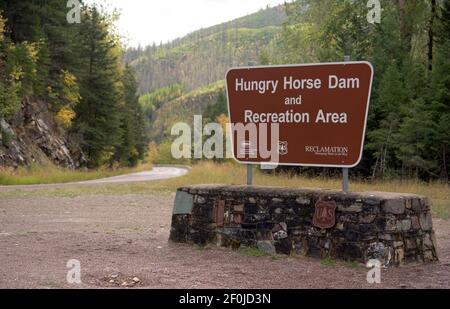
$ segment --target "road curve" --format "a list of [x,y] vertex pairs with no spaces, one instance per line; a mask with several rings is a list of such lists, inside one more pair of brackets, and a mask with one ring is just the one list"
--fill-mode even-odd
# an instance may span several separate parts
[[94,184],[117,183],[123,183],[140,182],[160,180],[179,177],[184,175],[188,172],[188,168],[176,167],[164,167],[154,167],[152,170],[148,171],[122,175],[101,179],[86,181],[79,182],[76,184]]
[[189,171],[189,167],[156,166],[149,171],[127,174],[111,177],[100,179],[86,181],[66,183],[50,184],[22,185],[0,185],[0,192],[2,191],[14,189],[31,189],[42,188],[63,187],[75,185],[84,185],[107,184],[121,184],[141,182],[154,181],[180,177],[188,173]]

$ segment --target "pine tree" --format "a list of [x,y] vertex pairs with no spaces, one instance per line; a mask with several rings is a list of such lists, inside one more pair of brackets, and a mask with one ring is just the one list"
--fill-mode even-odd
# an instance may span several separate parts
[[50,71],[49,73],[51,60],[50,57],[50,52],[48,46],[48,42],[46,38],[42,38],[38,43],[38,49],[36,69],[36,76],[34,84],[34,95],[41,97],[48,97],[49,77]]
[[436,34],[437,40],[435,63],[433,67],[432,80],[432,87],[431,96],[432,100],[431,107],[433,115],[433,120],[437,125],[437,129],[434,133],[433,139],[435,145],[435,158],[438,162],[439,166],[437,173],[442,180],[448,181],[449,177],[449,169],[448,167],[450,159],[450,94],[450,4],[450,0],[444,0],[443,4],[440,10],[440,17],[438,20],[438,25]]
[[66,2],[58,0],[42,0],[24,1],[2,0],[0,4],[0,13],[3,9],[7,18],[0,17],[0,117],[7,118],[14,116],[24,96],[39,97],[48,103],[49,107],[62,129],[70,130],[69,137],[81,145],[88,158],[90,167],[95,167],[105,164],[113,164],[115,159],[127,165],[133,165],[144,156],[146,148],[144,117],[136,95],[137,86],[132,72],[122,67],[122,48],[117,37],[112,32],[112,22],[114,17],[100,11],[95,7],[83,6],[82,24],[68,24],[66,20]]
[[121,120],[122,142],[117,146],[116,159],[125,165],[134,166],[138,163],[138,160],[143,159],[145,153],[146,143],[144,128],[144,117],[137,93],[137,84],[133,70],[128,66],[126,66],[122,76],[123,92],[123,103],[121,107]]
[[[56,99],[60,95],[61,74],[62,70],[72,72],[77,65],[77,50],[73,45],[77,42],[76,35],[79,25],[69,25],[66,20],[66,2],[58,0],[44,0],[22,1],[6,0],[0,2],[0,8],[5,10],[8,23],[9,37],[22,51],[22,56],[19,60],[25,69],[30,68],[23,76],[23,82],[24,94],[38,96],[48,101],[53,111],[58,111],[61,103]],[[30,66],[30,57],[22,46],[28,44],[28,50],[31,46],[36,54],[35,67]]]
[[41,18],[42,9],[39,5],[39,2],[45,3],[42,1],[27,1],[3,0],[0,3],[0,8],[4,13],[4,18],[6,18],[8,22],[9,36],[13,43],[21,43],[25,41],[34,42],[38,40],[39,32],[42,27]]
[[86,8],[83,14],[83,25],[80,29],[79,48],[80,57],[82,63],[77,71],[77,75],[80,81],[80,88],[81,100],[76,109],[75,129],[83,136],[82,146],[88,157],[89,166],[96,167],[104,164],[110,161],[121,138],[119,101],[120,97],[119,88],[118,59],[114,52],[117,44],[108,31],[109,27],[108,20],[97,11],[96,7]]
[[393,134],[397,131],[399,124],[400,103],[406,101],[407,95],[404,89],[405,86],[396,64],[391,64],[382,78],[377,94],[378,99],[371,109],[372,121],[376,122],[375,127],[368,134],[368,138],[367,149],[373,152],[375,159],[373,166],[372,177],[374,178],[379,177],[383,178],[389,167],[393,167],[393,158],[396,145],[393,140]]
[[423,98],[410,101],[406,110],[406,114],[403,118],[401,123],[397,131],[393,137],[393,141],[396,145],[396,156],[402,163],[402,176],[407,178],[412,177],[418,179],[422,176],[428,178],[429,174],[435,167],[435,161],[427,158],[430,150],[428,141],[432,138],[433,133],[436,129],[436,124],[433,122],[431,113],[427,107],[425,100]]
[[220,92],[216,101],[214,104],[208,106],[203,114],[203,119],[205,123],[212,122],[216,121],[217,117],[218,117],[223,114],[228,114],[228,110],[225,93],[224,92]]
[[9,119],[16,113],[20,105],[20,100],[21,86],[17,72],[21,70],[16,61],[15,52],[15,45],[9,41],[9,40],[5,35],[6,18],[5,20],[2,15],[4,13],[0,10],[0,119],[4,118]]

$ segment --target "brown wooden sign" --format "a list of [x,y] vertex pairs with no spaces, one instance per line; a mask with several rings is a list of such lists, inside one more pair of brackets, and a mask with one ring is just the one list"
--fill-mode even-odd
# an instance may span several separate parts
[[335,224],[335,211],[337,207],[336,203],[333,201],[318,201],[315,206],[315,211],[313,219],[313,224],[314,226],[319,228],[324,229],[332,228]]
[[[251,67],[230,69],[226,75],[229,115],[233,130],[232,137],[233,153],[236,160],[242,163],[277,163],[281,165],[293,165],[339,167],[355,167],[361,159],[374,70],[369,62],[344,62],[337,63],[283,66]],[[269,157],[262,153],[262,141],[266,149],[272,151],[276,148],[277,158]],[[258,139],[252,138],[250,131],[246,131],[250,126],[256,126]],[[236,130],[241,124],[245,127],[242,135]],[[275,126],[279,128],[277,135],[270,129]]]

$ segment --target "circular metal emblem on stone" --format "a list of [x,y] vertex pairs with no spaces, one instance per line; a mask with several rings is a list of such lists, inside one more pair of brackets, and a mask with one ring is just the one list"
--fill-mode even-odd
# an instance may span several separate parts
[[335,201],[325,201],[319,200],[315,205],[315,211],[313,221],[313,225],[318,228],[325,229],[331,228],[336,224],[335,215],[335,211],[337,206]]

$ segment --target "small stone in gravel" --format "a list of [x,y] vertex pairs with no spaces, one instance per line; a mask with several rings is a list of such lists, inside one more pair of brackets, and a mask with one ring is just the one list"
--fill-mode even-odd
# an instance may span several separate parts
[[161,223],[160,228],[164,228],[166,226],[162,224]]
[[114,274],[110,275],[110,278],[117,278],[118,276],[118,274]]
[[157,249],[162,249],[162,246],[157,246]]
[[135,283],[139,283],[140,281],[141,280],[137,277],[135,277],[132,279]]
[[108,281],[110,282],[108,283],[114,283],[116,282],[112,279]]
[[128,286],[128,283],[126,282],[124,282],[120,285],[123,286]]

